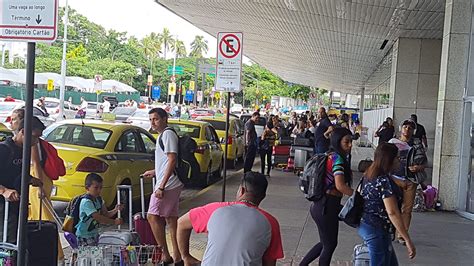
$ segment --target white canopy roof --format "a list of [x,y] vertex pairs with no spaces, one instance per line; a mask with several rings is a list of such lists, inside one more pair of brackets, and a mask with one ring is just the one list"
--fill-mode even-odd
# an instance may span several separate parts
[[158,3],[213,36],[217,36],[217,32],[243,32],[244,45],[243,50],[244,54],[287,81],[312,86],[321,87],[340,92],[359,92],[361,87],[366,87],[367,82],[398,37],[415,38],[430,38],[441,39],[443,31],[445,0],[263,0],[222,0],[218,1],[202,0],[154,0]]
[[[13,82],[15,83],[26,84],[26,69],[7,69],[0,67],[0,80]],[[65,82],[66,86],[88,91],[92,92],[96,92],[93,79],[86,79],[79,77],[66,77]],[[137,90],[130,86],[121,82],[114,80],[104,80],[102,83],[102,91],[115,92],[136,92]],[[39,84],[44,85],[48,83],[48,79],[52,79],[55,86],[59,87],[61,84],[61,75],[54,73],[48,72],[46,73],[35,73],[35,84]]]

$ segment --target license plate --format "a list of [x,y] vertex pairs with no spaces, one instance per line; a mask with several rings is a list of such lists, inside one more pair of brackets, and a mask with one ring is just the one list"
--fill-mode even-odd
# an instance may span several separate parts
[[57,187],[55,186],[52,187],[51,196],[56,196],[57,192]]

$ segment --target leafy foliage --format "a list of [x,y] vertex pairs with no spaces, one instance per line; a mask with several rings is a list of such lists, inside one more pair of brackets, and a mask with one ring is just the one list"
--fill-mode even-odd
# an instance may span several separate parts
[[[216,64],[216,60],[212,58],[203,58],[209,49],[207,40],[202,36],[197,35],[190,45],[191,49],[188,58],[185,43],[174,37],[167,27],[160,33],[153,32],[139,40],[133,36],[127,36],[127,32],[120,32],[113,30],[107,30],[103,27],[90,21],[84,16],[70,8],[68,24],[68,41],[66,58],[67,64],[67,75],[91,78],[100,73],[104,79],[114,79],[126,83],[143,92],[147,87],[147,76],[153,74],[153,85],[158,85],[162,87],[162,100],[165,100],[170,76],[167,71],[168,67],[173,65],[173,59],[167,59],[167,53],[172,50],[177,56],[176,65],[183,67],[184,73],[176,76],[176,84],[189,89],[189,81],[195,80],[197,62],[201,63]],[[244,96],[247,104],[268,102],[273,95],[285,96],[307,100],[310,91],[310,87],[285,82],[280,78],[257,64],[243,66],[242,80],[244,93],[239,93],[234,96],[237,102],[242,102]],[[63,41],[60,39],[51,45],[41,43],[37,45],[36,71],[60,73]],[[204,90],[204,95],[210,95],[216,77],[206,76],[203,88],[202,74],[198,73],[196,88]],[[58,36],[63,36],[64,26],[64,8],[61,8]],[[6,68],[24,68],[24,61],[16,57],[14,64],[6,64]],[[328,91],[317,89],[312,89],[321,95]]]

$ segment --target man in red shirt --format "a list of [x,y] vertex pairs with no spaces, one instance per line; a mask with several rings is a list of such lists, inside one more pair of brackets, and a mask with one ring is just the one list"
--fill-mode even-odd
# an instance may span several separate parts
[[192,230],[198,233],[208,233],[208,244],[201,265],[275,265],[277,260],[283,258],[283,250],[280,230],[278,221],[272,215],[257,207],[265,197],[268,181],[264,175],[254,172],[247,172],[242,179],[237,193],[236,202],[218,202],[192,209],[178,220],[178,243],[185,265],[192,265],[200,262],[189,254],[190,235]]

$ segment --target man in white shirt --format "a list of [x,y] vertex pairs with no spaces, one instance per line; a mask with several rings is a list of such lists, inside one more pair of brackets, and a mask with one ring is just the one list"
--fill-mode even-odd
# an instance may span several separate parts
[[110,108],[111,104],[110,103],[107,99],[108,98],[104,98],[104,101],[102,105],[103,113],[110,113]]
[[[176,235],[179,203],[179,198],[183,185],[175,174],[179,141],[178,136],[175,131],[168,127],[168,113],[161,108],[154,108],[149,111],[149,118],[152,129],[156,131],[160,134],[158,138],[155,153],[155,169],[147,171],[142,175],[149,178],[156,176],[156,184],[154,190],[154,195],[151,196],[147,218],[149,222],[155,238],[159,246],[163,247],[163,261],[165,264],[174,262],[178,266],[182,260],[178,247]],[[170,255],[166,239],[166,233],[165,228],[167,224],[169,227],[173,248],[173,257]]]
[[86,114],[86,111],[88,104],[82,96],[81,98],[81,102],[78,112],[79,118],[85,118]]

